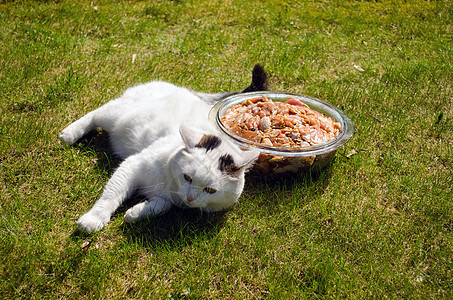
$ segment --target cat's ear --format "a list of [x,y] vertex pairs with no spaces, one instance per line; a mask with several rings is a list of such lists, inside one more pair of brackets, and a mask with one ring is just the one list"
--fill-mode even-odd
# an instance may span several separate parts
[[204,148],[207,152],[214,149],[218,147],[222,142],[220,138],[214,135],[208,134],[204,134],[193,129],[189,127],[182,125],[180,128],[180,133],[183,139],[187,149],[189,150],[195,147],[200,148]]
[[242,175],[247,169],[251,167],[260,154],[256,151],[241,151],[240,155],[235,161],[231,155],[229,154],[222,155],[219,159],[219,169],[226,174],[232,177],[238,177]]
[[185,125],[181,125],[179,129],[180,133],[181,136],[188,150],[193,148],[197,145],[199,141],[202,136],[202,134]]
[[242,151],[241,155],[238,162],[237,162],[239,167],[246,170],[250,168],[256,160],[259,157],[260,153],[259,151],[250,150],[248,151]]

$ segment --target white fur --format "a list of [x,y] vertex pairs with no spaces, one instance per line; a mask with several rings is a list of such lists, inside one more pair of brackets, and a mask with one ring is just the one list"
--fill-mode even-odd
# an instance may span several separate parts
[[[113,151],[124,160],[109,180],[100,198],[90,211],[80,217],[77,224],[81,230],[92,233],[101,229],[109,222],[111,216],[127,197],[138,190],[146,196],[147,200],[132,207],[125,213],[125,222],[132,222],[151,215],[155,215],[166,211],[173,205],[197,208],[207,211],[217,211],[228,208],[238,200],[244,185],[244,173],[257,157],[258,152],[245,152],[223,139],[219,147],[208,151],[194,145],[206,134],[219,136],[214,126],[208,119],[208,113],[211,107],[206,100],[207,94],[203,94],[203,100],[193,91],[164,82],[156,81],[128,89],[122,96],[87,114],[64,129],[60,135],[60,139],[67,144],[73,144],[84,135],[95,128],[100,127],[109,133]],[[237,166],[241,166],[241,171],[233,175],[222,172],[219,168],[219,157],[226,154],[232,155]],[[216,189],[214,193],[207,193],[205,188]],[[186,180],[184,174],[191,178],[191,182]]]

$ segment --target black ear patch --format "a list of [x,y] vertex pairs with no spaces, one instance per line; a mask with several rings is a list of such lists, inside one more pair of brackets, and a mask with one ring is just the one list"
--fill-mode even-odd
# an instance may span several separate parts
[[236,165],[231,155],[227,154],[223,155],[219,158],[219,168],[221,171],[226,173],[230,175],[233,175],[241,169],[240,167]]
[[195,147],[202,148],[206,148],[206,152],[214,149],[218,147],[221,143],[222,142],[220,138],[216,136],[212,135],[204,135],[201,139],[195,146]]

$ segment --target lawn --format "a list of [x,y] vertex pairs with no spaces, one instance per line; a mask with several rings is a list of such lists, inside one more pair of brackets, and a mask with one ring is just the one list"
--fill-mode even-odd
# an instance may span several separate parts
[[[450,1],[355,1],[325,0],[279,1],[105,1],[1,1],[0,10],[0,297],[4,299],[69,298],[74,299],[285,299],[339,298],[442,299],[453,298],[453,5]],[[111,154],[105,133],[95,132],[71,148],[60,143],[57,133],[77,118],[118,96],[130,86],[158,79],[206,92],[232,91],[248,86],[255,63],[260,63],[267,70],[272,90],[299,93],[322,99],[342,108],[354,122],[355,134],[351,141],[338,151],[332,163],[319,174],[306,174],[276,182],[249,175],[239,204],[224,212],[211,214],[175,209],[166,214],[131,225],[122,222],[127,205],[120,208],[106,228],[90,236],[77,233],[75,221],[93,205],[119,161]]]

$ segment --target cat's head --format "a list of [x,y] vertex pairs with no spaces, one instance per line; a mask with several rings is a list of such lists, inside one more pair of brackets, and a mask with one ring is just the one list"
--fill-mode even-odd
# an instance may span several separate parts
[[255,151],[242,151],[236,146],[219,137],[218,135],[202,133],[185,126],[180,127],[180,133],[186,147],[176,155],[173,161],[171,173],[176,182],[177,188],[176,192],[181,200],[189,207],[198,208],[208,211],[218,211],[232,206],[238,199],[243,190],[244,182],[244,174],[257,158],[259,153]]

